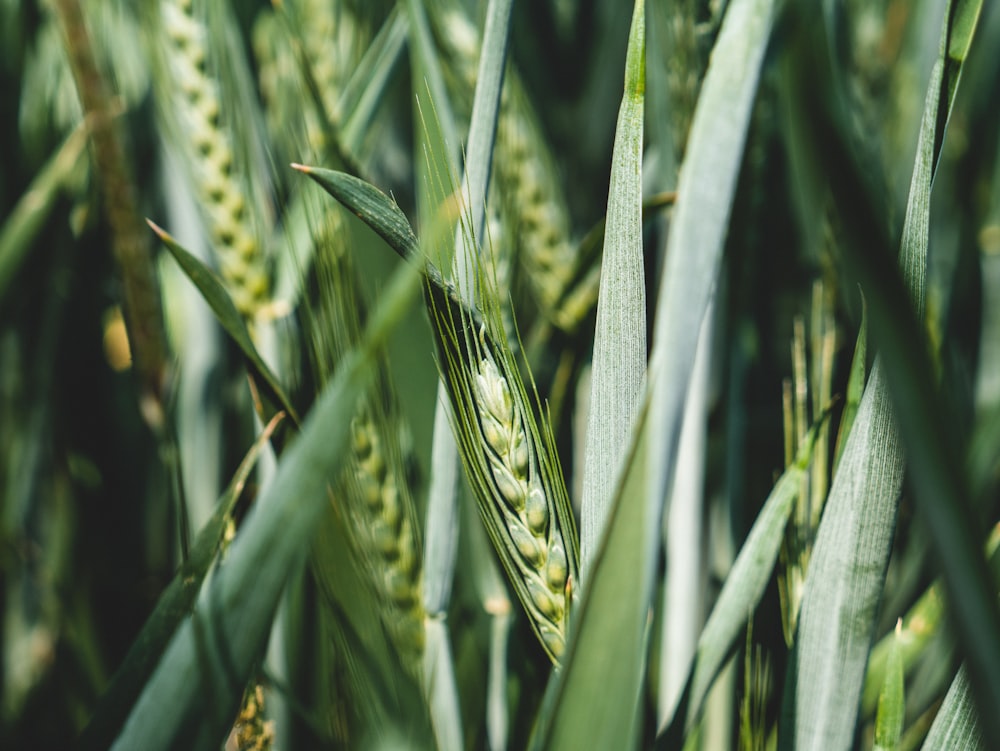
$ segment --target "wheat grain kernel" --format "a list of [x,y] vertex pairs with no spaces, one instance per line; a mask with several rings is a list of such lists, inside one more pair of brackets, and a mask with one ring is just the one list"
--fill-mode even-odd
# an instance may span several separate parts
[[510,516],[508,520],[508,526],[511,538],[522,557],[536,569],[541,566],[545,559],[545,550],[536,537],[525,528],[517,518]]
[[530,575],[525,577],[525,582],[533,602],[545,617],[554,623],[561,621],[564,610],[559,598],[553,596],[552,592],[535,576]]
[[565,650],[565,640],[561,632],[545,623],[539,624],[539,631],[546,646],[552,655],[557,659],[561,658]]
[[395,558],[398,554],[397,539],[395,529],[380,519],[374,519],[371,524],[372,531],[372,535],[376,549],[380,553],[386,558]]
[[509,445],[509,436],[507,431],[501,423],[491,414],[487,413],[482,413],[482,428],[484,436],[490,446],[502,457],[507,452]]
[[510,424],[513,420],[513,402],[505,380],[501,376],[492,360],[485,358],[480,362],[479,371],[475,380],[478,392],[482,403],[493,417],[502,425]]
[[500,459],[490,456],[490,463],[494,479],[500,492],[509,505],[516,511],[520,512],[524,509],[526,492],[523,483],[513,474],[508,466]]
[[548,522],[548,506],[544,495],[542,491],[538,486],[534,486],[530,490],[527,495],[525,507],[525,517],[532,532],[537,536],[543,536],[546,530]]
[[550,546],[548,559],[545,572],[548,585],[553,591],[560,592],[565,589],[568,573],[568,564],[565,550],[561,543],[555,542]]

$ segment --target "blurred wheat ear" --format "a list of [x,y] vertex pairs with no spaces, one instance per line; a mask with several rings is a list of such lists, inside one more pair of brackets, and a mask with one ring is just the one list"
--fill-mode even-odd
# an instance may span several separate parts
[[[377,371],[372,386],[366,391],[351,422],[351,457],[342,475],[331,479],[331,510],[346,527],[345,534],[357,563],[377,599],[380,621],[410,676],[418,680],[423,646],[423,613],[421,605],[421,553],[420,530],[407,469],[408,462],[402,444],[408,429],[403,423],[388,370],[384,352],[379,352]],[[350,236],[339,208],[332,205],[322,212],[313,236],[317,248],[312,258],[315,298],[304,313],[307,349],[317,383],[324,384],[360,340],[367,307],[362,300],[360,282],[345,239]],[[319,580],[336,589],[338,559],[322,549],[323,540],[313,550]]]
[[[262,212],[261,189],[249,125],[240,122],[238,109],[228,105],[239,100],[240,83],[230,74],[224,87],[219,79],[229,73],[227,55],[233,52],[228,27],[232,23],[223,7],[197,0],[161,0],[156,38],[160,41],[157,75],[160,106],[168,132],[198,195],[203,217],[221,274],[239,312],[250,321],[255,318],[270,299],[270,268],[260,238],[266,227],[266,212]],[[244,108],[250,103],[245,97],[241,102]]]
[[[565,646],[574,583],[578,578],[578,557],[575,525],[550,431],[538,422],[505,339],[493,333],[499,324],[497,299],[491,296],[490,272],[479,267],[476,284],[485,302],[485,311],[462,300],[431,266],[426,265],[425,297],[439,351],[439,365],[452,407],[452,426],[464,465],[491,540],[543,646],[553,660],[558,660]],[[315,168],[297,167],[364,220],[406,259],[415,259],[416,241],[406,221],[385,195],[347,174]]]

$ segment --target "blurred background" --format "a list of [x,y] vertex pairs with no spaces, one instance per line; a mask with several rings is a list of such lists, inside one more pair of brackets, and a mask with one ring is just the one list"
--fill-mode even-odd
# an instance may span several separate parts
[[[198,140],[184,124],[164,43],[175,2],[90,0],[74,13],[71,0],[0,0],[0,339],[0,747],[64,748],[76,739],[180,560],[184,530],[198,531],[253,439],[255,428],[242,358],[141,219],[148,216],[216,268],[229,262],[211,254],[217,240],[184,147]],[[713,326],[704,466],[706,606],[787,459],[783,433],[783,383],[792,383],[795,330],[824,325],[834,338],[827,360],[808,364],[828,374],[830,393],[843,399],[861,314],[861,296],[839,280],[835,258],[838,230],[822,215],[805,221],[789,173],[779,60],[787,41],[778,28],[761,82],[738,186]],[[215,76],[221,121],[231,130],[233,157],[247,204],[238,216],[255,229],[269,292],[246,303],[247,320],[268,321],[262,338],[276,368],[300,396],[310,390],[297,333],[295,263],[287,260],[297,219],[288,213],[296,188],[288,162],[329,163],[303,111],[310,96],[295,63],[311,42],[293,31],[310,28],[328,46],[334,92],[366,114],[360,121],[329,107],[351,165],[394,198],[416,223],[414,76],[402,45],[361,81],[352,76],[375,37],[405,16],[390,2],[287,0],[292,22],[264,0],[233,0],[205,13],[209,72]],[[1000,403],[1000,61],[1000,11],[987,3],[963,77],[933,190],[926,326],[940,350],[940,370],[966,425]],[[542,190],[563,205],[562,238],[575,250],[604,216],[630,14],[613,0],[515,2],[509,54],[523,104],[545,156]],[[900,234],[927,80],[940,37],[941,3],[931,0],[846,0],[838,6],[837,38],[855,137],[892,238]],[[726,0],[650,1],[644,184],[648,197],[675,190],[687,131]],[[427,320],[415,314],[392,339],[388,357],[410,437],[417,508],[423,509],[437,378]],[[543,397],[559,405],[554,429],[565,475],[574,477],[576,384],[593,345],[593,310],[588,306],[575,325],[558,330],[531,363]],[[82,17],[105,99],[94,99],[110,118],[132,214],[122,226],[112,216],[122,193],[109,194],[100,155],[88,140],[79,88],[72,63],[82,55],[75,25]],[[121,316],[128,288],[145,278],[123,268],[123,226],[131,227],[156,289],[165,322],[147,363],[133,362]],[[432,19],[456,12],[468,25],[433,27],[461,140],[467,127],[473,82],[461,64],[465,33],[480,30],[483,2],[427,2]],[[885,630],[931,579],[919,555],[928,546],[905,495],[887,594]],[[770,588],[753,633],[781,672],[784,651],[776,586]],[[546,313],[523,270],[510,281],[512,307],[524,340]],[[359,231],[365,294],[373,298],[395,261],[373,236]],[[646,221],[647,275],[652,294],[670,217],[666,207]],[[453,602],[452,630],[483,628],[460,586]],[[457,659],[471,669],[481,657],[482,634]],[[529,635],[522,634],[536,671],[544,668]],[[497,231],[512,244],[522,218]],[[559,369],[566,352],[572,353],[571,377]],[[245,491],[244,505],[254,496],[258,475]]]

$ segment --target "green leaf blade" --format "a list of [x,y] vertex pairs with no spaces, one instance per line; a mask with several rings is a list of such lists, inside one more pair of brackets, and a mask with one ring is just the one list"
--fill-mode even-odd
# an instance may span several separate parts
[[905,711],[904,674],[900,640],[900,629],[898,624],[890,650],[885,678],[879,695],[874,732],[874,751],[893,751],[899,744],[903,728]]
[[613,156],[592,368],[592,379],[581,514],[582,579],[586,587],[587,563],[599,542],[612,501],[616,473],[627,445],[645,374],[646,360],[646,306],[643,264],[641,158],[643,138],[645,26],[642,1],[635,5],[626,64],[625,91],[619,112]]
[[405,259],[411,259],[417,257],[418,243],[408,220],[392,199],[369,183],[343,172],[293,163],[292,168],[310,177],[332,196],[350,210],[383,238],[392,249]]
[[79,750],[106,748],[110,745],[142,687],[152,674],[162,654],[182,620],[189,615],[220,544],[232,511],[260,454],[280,420],[277,416],[260,434],[240,465],[218,503],[215,511],[200,532],[191,549],[189,558],[180,568],[160,597],[155,608],[127,654],[78,743]]
[[940,749],[964,749],[968,751],[980,751],[986,748],[977,716],[977,709],[966,667],[963,665],[959,670],[948,691],[922,746],[923,751],[936,751]]
[[[188,251],[164,230],[148,219],[149,227],[154,231],[211,308],[223,329],[240,349],[247,360],[248,368],[268,397],[288,415],[297,426],[300,422],[300,418],[278,379],[259,353],[251,337],[243,318],[219,279],[203,262]],[[269,419],[273,416],[273,412],[264,416]]]
[[702,321],[715,287],[751,110],[774,18],[773,0],[736,0],[728,5],[697,107],[670,234],[658,301],[652,360],[647,377],[647,388],[602,540],[594,555],[580,606],[576,609],[563,668],[550,684],[532,743],[535,748],[575,748],[605,745],[628,748],[637,741],[638,701],[645,655],[647,621],[658,560],[663,503],[677,453],[677,437]]
[[340,369],[321,394],[295,442],[284,452],[275,475],[230,548],[224,565],[218,568],[202,590],[194,615],[181,624],[157,669],[141,694],[113,748],[123,749],[218,748],[232,722],[243,688],[265,645],[281,594],[289,576],[304,562],[308,544],[328,503],[327,484],[337,474],[350,450],[350,427],[356,401],[371,379],[375,351],[410,308],[421,280],[411,267],[403,266],[393,277],[369,323],[360,347],[343,361]]

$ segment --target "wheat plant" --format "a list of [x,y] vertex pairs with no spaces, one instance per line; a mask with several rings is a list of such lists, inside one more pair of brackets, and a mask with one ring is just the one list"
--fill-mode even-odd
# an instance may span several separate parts
[[90,0],[0,1],[0,122],[8,156],[0,178],[0,748],[317,749],[322,748],[986,749],[1000,746],[1000,519],[996,502],[1000,468],[1000,112],[996,107],[1000,10],[979,0],[581,2],[488,0]]

